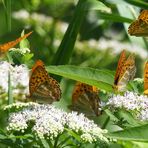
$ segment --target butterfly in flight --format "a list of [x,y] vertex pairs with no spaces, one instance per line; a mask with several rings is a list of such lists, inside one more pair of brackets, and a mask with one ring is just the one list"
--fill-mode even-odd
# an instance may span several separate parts
[[137,20],[136,20],[130,25],[128,29],[128,33],[131,35],[138,36],[148,36],[148,10],[143,10],[140,14]]
[[19,43],[21,41],[29,36],[32,32],[30,32],[26,34],[21,37],[20,37],[13,41],[11,41],[7,43],[0,45],[0,56],[4,54],[8,51],[9,51],[9,49],[13,47]]
[[100,106],[99,103],[100,105],[100,100],[98,95],[98,91],[96,87],[95,86],[91,86],[87,84],[79,82],[77,82],[74,88],[72,96],[72,105],[69,106],[69,109],[76,111],[80,112],[78,113],[83,113],[87,116],[98,116],[102,113],[101,112],[99,108]]
[[126,60],[126,55],[125,50],[123,50],[120,56],[117,67],[114,79],[114,85],[113,87],[115,91],[119,91],[120,92],[125,91],[126,86],[128,82],[134,78],[136,71],[135,61],[135,57],[134,54],[130,54],[128,58]]
[[31,76],[29,82],[29,90],[30,94],[29,98],[30,98],[34,101],[36,101],[40,103],[48,103],[50,104],[55,101],[59,101],[61,96],[61,90],[59,84],[56,80],[49,76],[47,71],[46,70],[44,66],[44,63],[40,60],[38,60],[33,67],[32,70]]
[[148,60],[145,65],[144,74],[144,94],[148,95]]

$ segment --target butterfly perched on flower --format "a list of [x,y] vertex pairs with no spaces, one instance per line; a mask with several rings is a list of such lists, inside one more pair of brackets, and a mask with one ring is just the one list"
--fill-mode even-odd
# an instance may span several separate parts
[[31,76],[29,82],[29,86],[30,98],[37,102],[42,103],[46,102],[47,103],[51,103],[55,101],[59,101],[61,96],[61,90],[59,84],[56,80],[49,76],[47,71],[46,70],[42,61],[40,60],[38,60],[33,67],[32,70]]
[[87,116],[97,116],[101,114],[101,112],[99,108],[100,107],[99,103],[100,105],[100,100],[98,95],[98,91],[96,87],[95,86],[91,86],[87,84],[79,82],[77,82],[74,88],[72,96],[72,105],[69,106],[70,109],[76,111],[80,112],[78,113],[83,113]]
[[146,62],[144,72],[144,94],[148,95],[148,62]]
[[7,52],[8,50],[9,52],[9,49],[13,47],[19,43],[21,41],[29,36],[32,32],[30,32],[26,34],[21,37],[20,37],[13,41],[11,41],[7,43],[0,45],[0,56]]
[[124,49],[121,53],[118,63],[118,64],[115,75],[114,80],[114,87],[113,85],[114,90],[119,91],[125,91],[126,86],[128,82],[134,78],[136,71],[135,61],[135,57],[134,54],[130,54],[128,58],[126,60],[126,54]]
[[130,25],[128,29],[128,33],[131,35],[140,36],[148,36],[148,10],[143,10],[140,14],[137,20],[135,21]]

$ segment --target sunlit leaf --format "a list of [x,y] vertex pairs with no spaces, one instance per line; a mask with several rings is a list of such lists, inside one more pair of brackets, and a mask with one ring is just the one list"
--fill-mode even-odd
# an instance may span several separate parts
[[100,70],[87,67],[83,67],[68,65],[64,65],[60,66],[48,66],[47,69],[48,72],[53,74],[58,75],[71,79],[78,81],[80,81],[97,87],[108,91],[112,91],[112,86],[114,77],[111,71],[107,70]]

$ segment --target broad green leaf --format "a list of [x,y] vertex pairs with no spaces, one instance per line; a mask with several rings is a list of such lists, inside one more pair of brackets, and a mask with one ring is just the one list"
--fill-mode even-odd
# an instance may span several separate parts
[[134,141],[148,142],[148,124],[145,125],[136,127],[134,127],[120,131],[115,132],[106,134],[107,137],[113,138],[121,140]]
[[112,72],[108,70],[100,70],[92,68],[87,67],[83,67],[68,65],[63,65],[59,66],[48,66],[47,69],[48,72],[53,74],[58,75],[71,79],[82,82],[95,86],[101,89],[103,89],[107,91],[112,91],[113,80],[114,80]]

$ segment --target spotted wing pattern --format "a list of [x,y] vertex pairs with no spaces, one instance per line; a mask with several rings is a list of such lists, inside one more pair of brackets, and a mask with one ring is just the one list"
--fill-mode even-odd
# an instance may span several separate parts
[[30,98],[38,102],[42,102],[40,103],[46,102],[51,103],[55,101],[59,101],[59,100],[61,96],[61,90],[59,85],[57,81],[48,75],[47,71],[46,70],[42,61],[40,60],[38,60],[35,64],[32,69],[32,73],[30,79],[29,84]]
[[143,10],[139,16],[137,20],[136,20],[130,25],[128,29],[128,33],[131,35],[138,36],[148,36],[148,10]]
[[146,62],[144,72],[144,94],[148,95],[148,62]]
[[[134,78],[136,71],[135,61],[135,57],[134,54],[132,54],[126,59],[124,51],[122,51],[118,64],[117,69],[115,76],[114,83],[114,89],[117,91],[125,91],[126,86],[128,82]],[[120,69],[118,69],[118,67],[120,64]]]
[[83,113],[87,116],[96,116],[100,115],[99,104],[100,101],[99,100],[98,91],[96,87],[95,86],[91,86],[87,84],[79,82],[77,82],[74,89],[72,96],[72,105],[69,106],[70,109],[76,111],[80,112],[78,113]]

